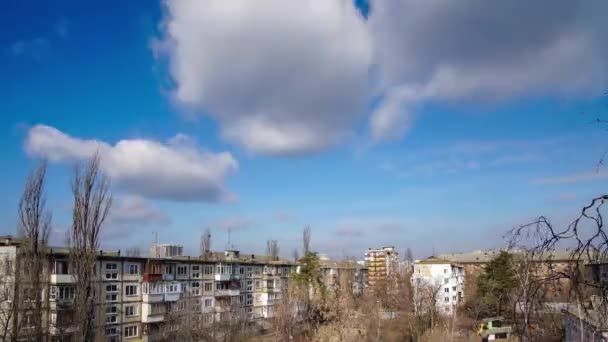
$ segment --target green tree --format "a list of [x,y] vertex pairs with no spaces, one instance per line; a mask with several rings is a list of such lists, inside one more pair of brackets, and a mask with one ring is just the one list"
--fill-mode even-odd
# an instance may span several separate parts
[[513,267],[513,255],[503,250],[498,256],[488,263],[484,271],[479,277],[477,283],[479,299],[488,306],[488,313],[492,315],[502,315],[504,308],[509,307],[510,295],[517,285],[515,277],[515,273]]

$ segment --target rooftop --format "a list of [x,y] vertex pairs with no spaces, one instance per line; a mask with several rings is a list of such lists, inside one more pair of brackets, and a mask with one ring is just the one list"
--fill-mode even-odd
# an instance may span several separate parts
[[456,265],[454,261],[452,261],[442,258],[432,256],[426,259],[416,261],[415,264],[420,264],[424,265],[431,264],[445,264]]

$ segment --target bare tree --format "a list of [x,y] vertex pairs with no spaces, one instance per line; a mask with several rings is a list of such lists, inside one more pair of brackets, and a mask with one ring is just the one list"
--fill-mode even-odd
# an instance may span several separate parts
[[15,268],[15,258],[7,254],[5,255],[0,255],[0,340],[7,341],[11,338],[11,325],[14,311],[16,311],[13,305],[13,294],[16,271]]
[[[515,228],[510,233],[512,240],[525,242],[530,246],[529,250],[533,253],[547,256],[545,262],[553,281],[567,280],[569,287],[569,294],[576,303],[581,324],[581,334],[583,334],[583,319],[587,319],[593,315],[598,322],[605,322],[608,318],[608,284],[599,277],[586,277],[585,267],[591,267],[604,264],[608,261],[608,235],[603,229],[603,217],[604,205],[608,199],[608,195],[602,195],[592,199],[590,203],[582,208],[577,217],[569,224],[561,229],[555,226],[548,218],[541,216],[532,222]],[[569,258],[568,267],[558,267],[551,259],[553,252],[565,245],[575,246],[571,250]],[[594,302],[594,305],[584,305],[588,302]],[[587,309],[592,307],[594,314]],[[593,293],[595,300],[591,300]]]
[[125,252],[125,255],[129,257],[140,257],[142,254],[141,249],[137,246],[131,246],[133,247],[129,247]]
[[280,252],[278,241],[276,240],[267,240],[266,253],[267,255],[272,257],[273,259],[277,259],[279,255],[279,250]]
[[95,154],[86,165],[84,170],[80,164],[75,166],[72,182],[73,208],[73,220],[70,232],[70,256],[73,273],[76,278],[74,308],[75,317],[79,317],[79,326],[77,332],[79,340],[85,341],[94,340],[94,332],[92,328],[94,324],[96,298],[98,294],[94,285],[94,273],[96,261],[96,254],[99,248],[99,238],[102,226],[110,210],[112,202],[112,197],[109,191],[109,180],[100,170],[100,154]]
[[201,235],[200,254],[201,256],[207,258],[211,251],[211,233],[209,228],[206,228],[206,229],[202,236]]
[[411,266],[412,263],[413,264],[414,259],[413,258],[413,254],[411,248],[408,247],[406,250],[405,256],[405,260],[409,262]]
[[310,229],[310,226],[306,226],[303,232],[303,251],[304,255],[308,254],[310,251],[311,227]]
[[298,249],[296,248],[295,247],[292,253],[293,258],[296,263],[298,262],[300,258]]
[[51,228],[51,214],[46,208],[46,201],[44,190],[47,166],[46,162],[41,162],[39,166],[28,175],[18,207],[19,225],[19,234],[23,241],[22,251],[18,254],[15,264],[16,269],[12,302],[12,339],[17,340],[25,334],[29,340],[42,341],[44,337],[43,319],[48,305],[45,305],[43,293],[46,288],[46,251],[48,239]]

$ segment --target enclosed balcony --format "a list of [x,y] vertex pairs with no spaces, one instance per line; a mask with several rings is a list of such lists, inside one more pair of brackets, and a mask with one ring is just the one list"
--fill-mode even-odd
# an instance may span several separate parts
[[182,285],[177,282],[155,281],[157,282],[142,282],[142,301],[145,303],[154,303],[168,301],[177,301],[181,297],[182,291]]
[[240,289],[224,289],[222,290],[216,290],[215,292],[215,296],[219,297],[222,296],[236,296],[240,295]]

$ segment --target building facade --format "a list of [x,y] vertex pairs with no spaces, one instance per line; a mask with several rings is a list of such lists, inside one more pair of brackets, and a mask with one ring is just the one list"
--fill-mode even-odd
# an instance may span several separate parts
[[[274,307],[281,298],[288,285],[290,275],[294,268],[291,262],[255,255],[242,255],[237,251],[226,251],[222,253],[213,253],[206,258],[181,256],[161,258],[120,256],[120,253],[99,252],[96,259],[95,274],[95,289],[99,315],[96,319],[98,325],[96,331],[110,341],[158,341],[167,331],[168,321],[189,315],[209,326],[219,322],[236,321],[251,323],[261,322],[274,316]],[[48,319],[43,321],[50,341],[71,341],[74,331],[74,323],[77,317],[73,317],[71,308],[75,295],[74,286],[77,279],[73,276],[69,258],[69,250],[65,248],[52,248],[48,254],[48,288],[43,294]],[[19,244],[0,240],[0,261],[13,260],[19,255]],[[1,275],[0,289],[14,287],[14,268]]]
[[391,274],[397,272],[399,263],[399,258],[398,254],[393,246],[383,247],[379,249],[375,249],[369,248],[365,253],[365,265],[368,270],[368,285],[373,286],[380,282],[385,282]]
[[353,261],[337,261],[321,260],[320,265],[320,271],[323,283],[328,289],[332,289],[338,286],[351,286],[353,294],[361,294],[367,286],[368,280],[368,268]]
[[424,290],[430,298],[435,298],[435,304],[436,308],[441,314],[448,315],[455,313],[457,306],[464,302],[465,273],[464,267],[446,260],[431,257],[414,263],[414,271],[412,277],[412,281],[415,294],[419,296]]

